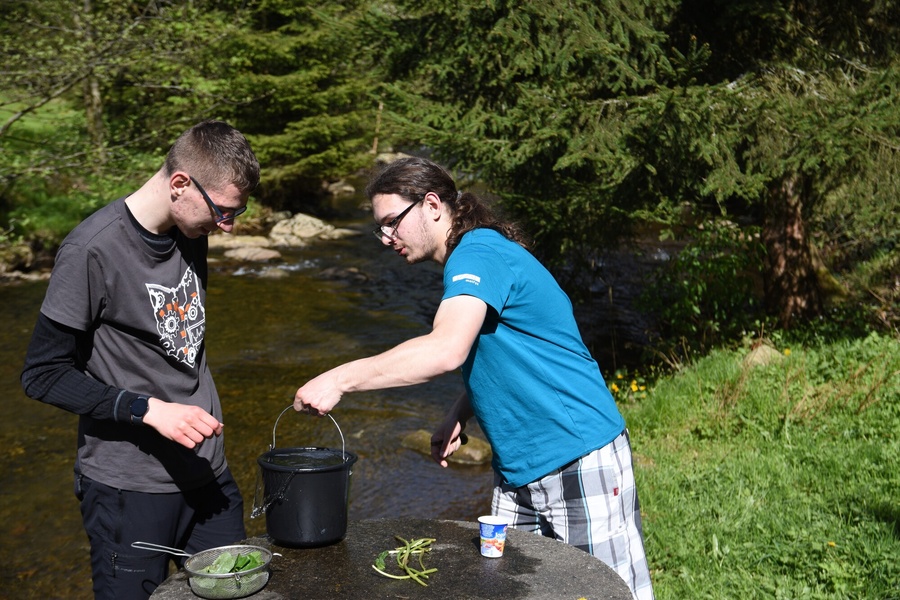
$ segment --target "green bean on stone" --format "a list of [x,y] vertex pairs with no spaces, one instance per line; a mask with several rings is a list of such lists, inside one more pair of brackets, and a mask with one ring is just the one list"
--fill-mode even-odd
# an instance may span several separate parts
[[[372,567],[382,575],[394,579],[411,579],[423,586],[427,586],[426,580],[430,574],[437,572],[436,568],[426,569],[424,565],[424,554],[431,551],[431,545],[435,538],[421,538],[409,541],[399,536],[394,537],[404,545],[391,550],[387,550],[379,554]],[[398,567],[406,575],[395,575],[387,572],[385,561],[390,556],[394,556]],[[418,569],[410,564],[410,557],[418,558]]]

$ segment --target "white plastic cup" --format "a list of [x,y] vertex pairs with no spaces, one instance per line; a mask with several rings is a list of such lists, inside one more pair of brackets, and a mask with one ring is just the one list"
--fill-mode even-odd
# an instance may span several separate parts
[[497,558],[502,556],[505,547],[506,535],[508,524],[505,518],[495,516],[483,516],[478,518],[480,533],[480,547],[482,556],[493,558]]

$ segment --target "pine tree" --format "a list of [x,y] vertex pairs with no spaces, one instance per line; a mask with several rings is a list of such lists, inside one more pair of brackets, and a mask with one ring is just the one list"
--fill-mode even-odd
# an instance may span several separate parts
[[762,228],[767,257],[764,266],[766,308],[785,326],[819,315],[823,306],[821,263],[812,240],[821,236],[822,210],[858,180],[882,179],[885,154],[896,169],[897,108],[886,100],[895,87],[895,12],[893,3],[701,1],[516,2],[512,0],[439,2],[402,0],[372,13],[370,28],[383,42],[379,52],[385,59],[382,99],[407,145],[429,147],[445,161],[486,180],[534,234],[545,258],[554,265],[583,266],[637,223],[652,221],[678,225],[686,204],[696,220],[715,215]]

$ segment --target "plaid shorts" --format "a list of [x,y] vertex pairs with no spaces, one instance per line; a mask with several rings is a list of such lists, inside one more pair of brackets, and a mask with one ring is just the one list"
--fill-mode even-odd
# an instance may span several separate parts
[[625,431],[609,444],[525,486],[516,488],[504,483],[496,475],[492,501],[492,513],[508,518],[511,526],[554,538],[587,551],[614,569],[628,585],[636,600],[652,600],[654,596],[644,549],[639,505],[633,472],[629,434]]

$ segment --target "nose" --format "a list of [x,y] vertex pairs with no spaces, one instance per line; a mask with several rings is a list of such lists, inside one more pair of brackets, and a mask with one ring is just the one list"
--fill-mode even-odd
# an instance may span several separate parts
[[220,229],[227,233],[229,233],[233,230],[234,226],[234,221],[232,220],[219,222],[218,221],[217,225]]

